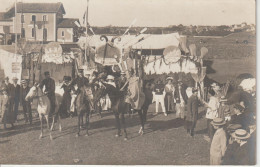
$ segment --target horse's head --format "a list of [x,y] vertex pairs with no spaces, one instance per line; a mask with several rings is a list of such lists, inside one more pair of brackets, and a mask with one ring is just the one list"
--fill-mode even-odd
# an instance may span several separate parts
[[39,84],[34,84],[34,85],[29,91],[25,98],[26,101],[28,101],[38,96],[41,96],[43,94],[41,88],[40,90]]

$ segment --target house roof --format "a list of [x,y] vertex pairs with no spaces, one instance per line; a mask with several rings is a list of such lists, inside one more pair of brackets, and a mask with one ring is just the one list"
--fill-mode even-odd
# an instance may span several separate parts
[[62,18],[64,19],[59,19],[57,26],[57,28],[74,28],[76,26],[74,22],[77,21],[79,22],[79,19],[73,18]]
[[7,17],[6,18],[6,13],[4,12],[0,12],[0,21],[12,21],[12,19],[11,19]]
[[[17,3],[17,13],[58,13],[61,9],[62,14],[64,14],[66,13],[62,3],[61,2],[55,3],[24,3],[21,2]],[[6,13],[9,17],[13,17],[15,12],[15,8],[13,5]]]

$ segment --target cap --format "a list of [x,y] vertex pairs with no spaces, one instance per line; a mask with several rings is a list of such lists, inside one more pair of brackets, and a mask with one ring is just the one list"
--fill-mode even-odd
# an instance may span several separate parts
[[123,70],[121,73],[121,75],[125,75],[126,74]]
[[226,100],[225,96],[221,96],[220,101],[221,102],[227,102],[227,98]]
[[107,78],[107,80],[114,80],[114,76],[110,75],[108,75]]
[[48,71],[44,72],[44,75],[50,75],[50,73],[51,72]]

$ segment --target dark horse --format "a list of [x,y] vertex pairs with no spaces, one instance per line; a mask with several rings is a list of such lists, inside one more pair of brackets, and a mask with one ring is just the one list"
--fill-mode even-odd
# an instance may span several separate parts
[[86,117],[86,135],[84,136],[88,136],[89,135],[88,132],[89,119],[90,113],[90,105],[86,92],[86,86],[79,88],[77,98],[76,96],[75,103],[75,107],[78,117],[78,132],[76,136],[77,138],[80,134],[81,124],[81,120],[83,124],[83,117],[85,113]]
[[117,134],[114,136],[118,137],[121,136],[121,125],[123,126],[124,134],[124,140],[127,140],[127,134],[126,129],[124,113],[125,115],[125,109],[127,108],[127,104],[124,99],[124,94],[120,89],[109,84],[105,83],[101,83],[105,86],[101,88],[100,88],[98,92],[96,93],[98,94],[96,99],[94,100],[97,100],[106,95],[107,93],[109,97],[111,102],[112,110],[115,116],[116,122],[116,126],[118,130]]

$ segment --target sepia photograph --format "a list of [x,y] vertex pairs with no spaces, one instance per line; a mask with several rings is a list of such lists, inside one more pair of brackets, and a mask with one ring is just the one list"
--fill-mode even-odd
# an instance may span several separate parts
[[257,57],[256,50],[256,0],[251,0],[0,0],[0,165],[146,165],[257,165],[256,76]]

